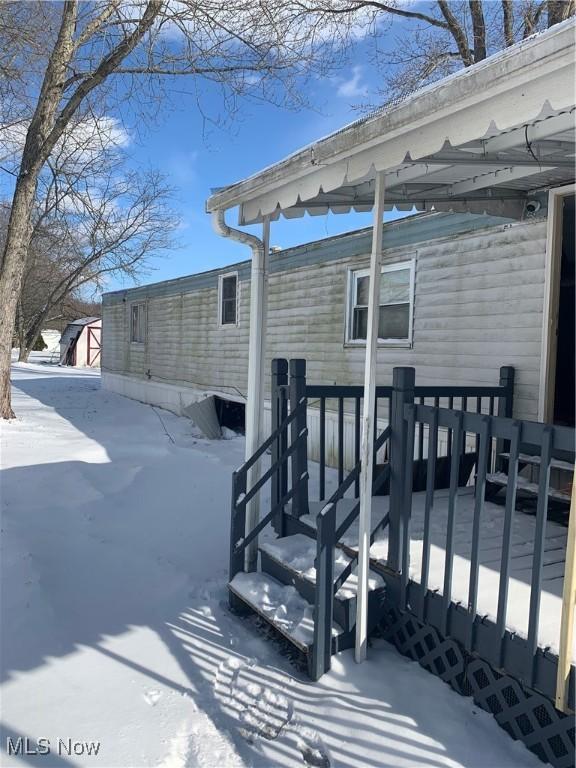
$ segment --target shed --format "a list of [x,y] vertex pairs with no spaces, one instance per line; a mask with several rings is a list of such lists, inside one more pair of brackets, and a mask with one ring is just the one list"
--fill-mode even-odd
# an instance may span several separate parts
[[75,320],[67,325],[60,339],[60,364],[69,366],[82,367],[100,367],[101,343],[101,319],[97,317],[86,317]]

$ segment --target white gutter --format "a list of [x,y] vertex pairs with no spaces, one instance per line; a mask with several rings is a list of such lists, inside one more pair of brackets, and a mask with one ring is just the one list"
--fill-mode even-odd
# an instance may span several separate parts
[[[269,219],[263,221],[263,239],[244,231],[230,227],[226,222],[224,208],[212,212],[212,225],[217,234],[249,246],[252,250],[251,273],[249,346],[248,367],[248,378],[245,427],[246,431],[245,459],[249,459],[256,451],[259,446],[263,418],[264,388],[265,333],[267,309],[267,277],[269,242]],[[250,532],[259,521],[259,499],[257,494],[248,504],[246,523],[246,533]],[[246,549],[245,565],[247,571],[256,570],[258,543],[256,538]],[[260,477],[260,462],[257,462],[248,473],[248,491]]]

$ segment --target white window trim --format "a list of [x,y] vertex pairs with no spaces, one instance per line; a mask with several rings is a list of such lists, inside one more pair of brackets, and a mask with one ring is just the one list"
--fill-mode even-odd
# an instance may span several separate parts
[[[409,327],[408,338],[400,340],[394,339],[378,339],[378,347],[413,348],[413,327],[415,292],[415,279],[416,259],[414,258],[405,261],[382,265],[381,274],[401,270],[410,269],[409,301]],[[356,278],[369,275],[370,269],[349,269],[346,303],[345,346],[366,347],[366,340],[352,338],[353,311],[354,293]],[[406,302],[396,302],[401,305]]]
[[[147,305],[146,301],[136,301],[130,303],[129,328],[129,332],[130,344],[136,346],[141,347],[145,345],[147,337]],[[143,307],[144,317],[144,339],[141,341],[137,341],[132,338],[133,334],[132,323],[133,309],[135,306],[139,306]]]
[[[240,291],[240,282],[237,270],[218,275],[218,328],[231,328],[239,326]],[[223,280],[230,277],[236,277],[236,323],[223,323],[222,318]]]

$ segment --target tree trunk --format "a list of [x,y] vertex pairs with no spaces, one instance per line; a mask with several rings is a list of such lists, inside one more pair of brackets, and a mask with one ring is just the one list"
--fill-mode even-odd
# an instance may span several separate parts
[[26,334],[22,309],[22,303],[20,297],[17,306],[17,316],[16,329],[18,340],[18,347],[19,351],[18,362],[25,362],[28,358],[24,356],[26,351]]
[[548,12],[548,28],[567,19],[574,15],[575,11],[575,4],[574,0],[548,0],[547,8]]
[[469,47],[465,32],[452,11],[447,0],[437,0],[438,6],[448,26],[448,28],[457,46],[460,56],[465,67],[471,66],[474,62],[474,57]]
[[11,348],[17,310],[32,232],[31,221],[39,174],[43,165],[64,129],[65,125],[60,126],[57,132],[54,128],[55,117],[62,94],[66,69],[73,51],[72,36],[76,27],[77,0],[66,0],[62,7],[62,18],[57,40],[49,58],[35,111],[28,129],[21,162],[13,197],[2,262],[0,266],[0,418],[14,418],[11,402],[10,378]]
[[18,358],[18,362],[27,362],[28,356],[24,339],[20,336],[20,341]]
[[42,332],[43,322],[36,323],[33,327],[26,335],[26,340],[25,344],[26,348],[26,360],[27,360],[31,351],[33,351],[40,337]]
[[514,9],[512,0],[502,0],[503,20],[505,43],[507,47],[513,45],[515,41],[514,36]]
[[485,22],[481,0],[469,0],[469,4],[473,26],[474,50],[474,61],[477,62],[484,60],[486,57],[486,33]]
[[30,352],[31,348],[29,344],[27,344],[25,331],[22,328],[19,332],[19,349],[18,362],[28,362]]
[[0,418],[10,419],[15,417],[11,405],[10,374],[12,340],[15,326],[17,308],[30,238],[30,222],[38,174],[33,172],[18,177],[15,189],[7,232],[3,259],[0,269]]

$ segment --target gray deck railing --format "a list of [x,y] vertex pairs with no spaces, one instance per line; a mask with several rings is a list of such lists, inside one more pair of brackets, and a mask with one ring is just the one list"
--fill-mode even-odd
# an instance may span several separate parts
[[[232,482],[229,580],[232,580],[237,573],[244,570],[244,553],[248,545],[255,540],[264,529],[282,515],[285,505],[302,497],[302,488],[307,494],[308,473],[306,465],[300,473],[308,436],[305,421],[305,401],[294,400],[293,407],[252,456],[232,474]],[[270,509],[250,531],[246,531],[247,519],[247,505],[258,496],[269,481],[272,487],[272,498]],[[256,481],[252,487],[247,487],[249,471],[270,449],[274,452],[270,467]],[[288,475],[288,464],[291,460],[293,464],[292,481],[289,486],[284,480]],[[282,484],[278,486],[278,478],[282,478]],[[277,445],[282,446],[278,454]],[[289,429],[292,434],[288,437]]]
[[[456,636],[469,651],[477,651],[498,668],[514,669],[517,676],[528,685],[542,689],[543,671],[538,668],[543,655],[539,652],[538,635],[550,483],[550,466],[555,453],[574,455],[574,430],[542,423],[522,421],[493,414],[474,413],[407,402],[403,410],[403,430],[407,457],[411,452],[418,429],[424,428],[428,430],[427,483],[425,499],[420,582],[409,580],[410,560],[411,493],[413,466],[408,460],[404,465],[404,494],[401,500],[401,556],[398,569],[401,583],[400,608],[405,611],[409,605],[421,621],[435,624],[442,634]],[[529,444],[533,453],[538,454],[540,467],[532,559],[527,639],[512,637],[506,627],[512,552],[513,526],[517,500],[519,468],[522,444]],[[478,592],[482,522],[485,505],[486,478],[493,455],[503,444],[508,447],[508,479],[503,517],[496,621],[490,621],[478,613]],[[473,435],[477,448],[467,605],[457,605],[452,593],[455,535],[459,489],[459,467],[463,453],[463,438],[465,434]],[[439,427],[450,431],[452,447],[444,554],[444,576],[441,596],[429,589],[431,519],[434,513],[434,470]]]
[[[354,467],[325,504],[317,516],[316,523],[316,536],[317,550],[315,563],[316,571],[316,588],[314,618],[314,639],[311,669],[314,679],[318,679],[323,674],[330,669],[330,664],[332,645],[332,618],[334,597],[358,565],[358,552],[348,551],[349,561],[345,568],[334,579],[334,561],[336,548],[341,545],[344,537],[359,517],[361,501],[357,500],[344,519],[337,525],[337,505],[359,476],[361,465],[359,460]],[[389,525],[389,514],[385,513],[381,519],[376,522],[370,533],[370,546],[374,543],[377,534]],[[375,439],[375,451],[381,448],[390,440],[391,429],[388,425]],[[390,469],[388,465],[381,476],[373,480],[373,493],[384,480],[389,477]]]
[[[306,361],[275,359],[272,363],[271,405],[273,434],[272,447],[272,508],[275,512],[275,529],[280,536],[285,534],[284,505],[292,486],[291,516],[297,518],[309,511],[307,483],[302,481],[308,465],[308,443],[298,437],[308,431],[307,419],[312,400],[319,410],[319,498],[325,503],[316,519],[317,542],[314,657],[312,667],[317,677],[329,668],[333,601],[335,595],[357,564],[357,555],[349,550],[350,562],[344,571],[334,580],[333,565],[334,551],[359,515],[359,495],[362,386],[313,385],[306,383]],[[387,460],[374,475],[373,494],[379,492],[389,483],[390,509],[371,531],[371,544],[380,530],[389,526],[388,567],[401,573],[408,539],[403,533],[405,525],[405,500],[412,495],[414,474],[419,474],[434,489],[437,483],[437,473],[424,466],[427,461],[423,423],[409,439],[404,423],[404,406],[417,400],[422,407],[430,400],[437,409],[441,403],[453,408],[456,403],[464,410],[471,406],[479,414],[512,414],[514,372],[511,367],[501,368],[499,384],[492,386],[414,386],[414,369],[394,369],[392,386],[377,386],[375,416],[384,400],[388,424],[380,434],[375,429],[374,462],[378,453],[384,450]],[[326,414],[328,401],[336,402],[337,454],[337,489],[327,498],[326,485]],[[471,468],[483,446],[476,439],[473,451],[466,452],[465,432],[455,429],[451,422],[447,425],[444,458],[450,467],[460,464],[463,451]],[[346,474],[344,458],[344,413],[354,413],[354,466]],[[336,507],[338,502],[351,492],[357,501],[340,524],[336,525]],[[407,456],[412,456],[410,488],[406,484],[405,469]],[[291,466],[281,458],[286,456],[290,438],[295,449],[291,454]],[[295,409],[299,409],[289,428],[286,419]],[[462,479],[459,471],[450,481],[458,486]],[[437,440],[432,463],[439,461]],[[405,597],[407,584],[403,581],[402,592]]]
[[[344,481],[345,467],[345,415],[353,415],[353,466],[360,461],[361,419],[364,386],[310,384],[305,382],[303,393],[308,403],[307,414],[313,406],[318,409],[319,415],[318,449],[319,457],[319,500],[326,499],[326,479],[327,457],[326,441],[327,403],[335,403],[337,441],[335,466],[339,485]],[[500,369],[499,384],[490,386],[413,386],[415,401],[422,405],[427,404],[483,413],[511,416],[513,406],[514,368],[505,366]],[[390,386],[377,386],[374,415],[376,423],[379,417],[391,424],[394,383]],[[422,462],[424,458],[424,430],[419,428],[415,448],[415,461]],[[282,381],[275,379],[273,372],[272,400],[273,420],[274,424],[274,403],[278,398],[276,392]],[[301,376],[306,377],[305,361],[299,361]],[[359,493],[359,476],[354,483],[354,494],[357,499]],[[449,459],[452,442],[448,432],[447,455]],[[287,361],[275,360],[275,364],[287,369]],[[375,491],[382,491],[384,483],[383,479]],[[375,465],[378,452],[374,451]],[[416,471],[416,480],[422,474]]]

